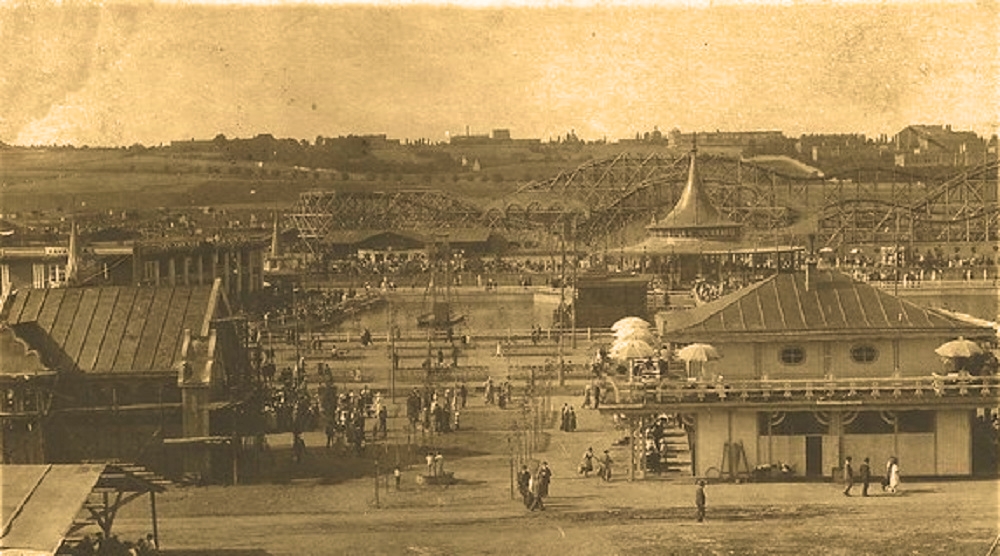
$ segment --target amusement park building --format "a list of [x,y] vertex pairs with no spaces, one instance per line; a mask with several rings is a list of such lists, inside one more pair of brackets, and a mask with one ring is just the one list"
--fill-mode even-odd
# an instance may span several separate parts
[[996,465],[992,442],[974,440],[990,430],[976,416],[997,407],[999,384],[994,377],[971,377],[966,374],[945,374],[935,348],[961,337],[991,344],[997,340],[993,328],[974,325],[908,302],[834,271],[811,268],[805,271],[783,272],[691,310],[660,312],[655,318],[663,338],[675,346],[697,342],[714,345],[723,358],[702,364],[698,378],[687,381],[667,380],[619,393],[622,403],[608,406],[608,411],[643,419],[664,413],[679,413],[688,424],[694,474],[701,476],[738,476],[762,465],[789,464],[798,476],[831,476],[848,455],[858,461],[866,457],[879,464],[896,455],[906,474],[913,476],[967,476]]
[[[0,463],[36,464],[113,458],[144,463],[170,473],[191,472],[206,475],[213,467],[209,450],[186,450],[183,457],[168,457],[163,443],[172,439],[210,439],[231,422],[228,413],[238,406],[237,393],[247,386],[249,361],[238,321],[230,318],[219,278],[213,285],[28,289],[17,291],[4,307],[0,335],[0,393],[4,394],[0,411]],[[183,462],[184,469],[164,469]]]

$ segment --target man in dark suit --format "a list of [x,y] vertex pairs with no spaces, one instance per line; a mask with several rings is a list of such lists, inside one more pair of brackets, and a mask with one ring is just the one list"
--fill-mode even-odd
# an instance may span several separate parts
[[529,488],[531,478],[531,474],[526,465],[522,465],[521,469],[517,475],[517,484],[519,492],[521,495],[524,503],[527,508],[530,508],[532,504],[531,495]]
[[867,456],[859,467],[859,478],[862,484],[862,497],[868,497],[868,490],[871,478],[871,471],[868,457]]

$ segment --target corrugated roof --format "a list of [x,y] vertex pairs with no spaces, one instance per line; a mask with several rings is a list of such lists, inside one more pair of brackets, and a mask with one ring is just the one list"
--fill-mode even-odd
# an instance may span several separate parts
[[845,334],[890,334],[895,337],[900,334],[945,333],[957,335],[977,336],[991,333],[991,328],[976,326],[899,298],[833,270],[812,270],[807,283],[806,272],[780,273],[694,309],[661,313],[664,334],[679,341],[736,334],[741,337],[795,334],[799,335],[840,333]]
[[48,365],[66,365],[85,372],[101,373],[122,372],[151,372],[170,371],[179,359],[183,332],[186,328],[199,335],[206,316],[215,314],[215,308],[211,298],[212,286],[179,286],[175,287],[111,287],[56,289],[31,289],[19,291],[12,305],[8,320],[17,333],[39,350]]

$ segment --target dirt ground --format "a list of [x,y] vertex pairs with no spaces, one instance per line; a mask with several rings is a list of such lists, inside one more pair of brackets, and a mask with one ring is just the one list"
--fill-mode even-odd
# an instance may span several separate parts
[[[545,451],[533,455],[548,462],[555,473],[545,512],[531,512],[511,497],[510,458],[505,439],[509,431],[485,429],[507,422],[505,413],[476,399],[467,411],[469,425],[457,433],[432,438],[427,442],[446,453],[446,468],[456,474],[457,485],[428,487],[416,484],[421,465],[405,467],[399,490],[383,475],[376,506],[373,459],[326,451],[318,434],[308,436],[308,461],[299,468],[290,463],[286,434],[272,438],[272,457],[286,463],[283,474],[266,483],[240,486],[175,487],[157,497],[161,546],[166,554],[199,554],[220,556],[306,554],[519,554],[628,555],[651,554],[986,554],[998,531],[998,481],[905,482],[897,495],[883,494],[877,484],[869,498],[843,496],[838,485],[827,483],[716,483],[707,485],[708,512],[705,523],[695,522],[693,480],[690,476],[627,481],[626,450],[612,444],[620,437],[609,417],[580,409],[578,432],[547,431]],[[575,473],[579,458],[589,445],[599,452],[611,448],[619,474],[609,483]],[[114,528],[122,539],[134,539],[150,530],[149,506],[139,501],[122,509]],[[580,401],[554,397],[553,406]]]

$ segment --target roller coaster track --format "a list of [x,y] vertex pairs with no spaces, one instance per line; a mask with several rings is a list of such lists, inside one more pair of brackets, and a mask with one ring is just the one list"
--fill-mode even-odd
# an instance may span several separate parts
[[[645,235],[645,224],[671,210],[686,180],[688,155],[622,153],[608,158],[590,160],[574,169],[562,171],[549,179],[527,182],[510,197],[482,207],[430,188],[388,192],[350,191],[305,192],[287,215],[306,241],[314,243],[334,230],[369,229],[417,229],[430,230],[483,227],[514,237],[550,238],[574,228],[574,237],[583,247],[636,242]],[[859,181],[831,180],[806,175],[792,176],[755,162],[725,156],[700,154],[699,167],[708,195],[717,208],[731,220],[743,224],[748,232],[783,231],[801,215],[816,215],[819,242],[828,245],[859,241],[870,242],[893,240],[972,241],[995,239],[998,218],[996,177],[997,163],[981,165],[941,179],[906,168],[855,168],[840,175],[858,175]]]
[[[829,247],[845,243],[956,242],[974,242],[993,241],[997,239],[1000,216],[998,202],[997,161],[964,170],[936,184],[908,181],[901,184],[893,183],[889,195],[883,190],[880,195],[877,186],[859,187],[853,196],[845,196],[843,187],[832,195],[825,195],[827,201],[819,215],[818,224],[820,240]],[[893,176],[898,180],[903,173]]]

